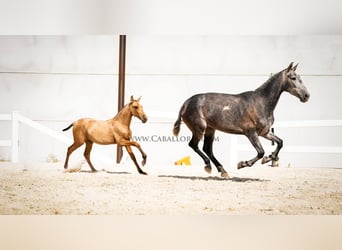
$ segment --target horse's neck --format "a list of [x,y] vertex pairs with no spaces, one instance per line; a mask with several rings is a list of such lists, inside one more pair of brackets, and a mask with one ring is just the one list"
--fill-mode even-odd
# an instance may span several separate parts
[[264,104],[265,108],[267,108],[270,113],[274,113],[273,112],[278,102],[282,92],[283,92],[281,82],[282,76],[281,72],[272,77],[262,85],[254,91],[264,99]]
[[122,124],[127,126],[128,127],[129,127],[132,119],[132,115],[129,109],[129,105],[125,105],[121,110],[112,120],[115,121],[120,121]]

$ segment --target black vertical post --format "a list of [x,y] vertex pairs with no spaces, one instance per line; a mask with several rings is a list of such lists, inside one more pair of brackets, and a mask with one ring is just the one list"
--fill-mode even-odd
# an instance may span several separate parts
[[[118,112],[124,107],[124,103],[125,103],[124,99],[125,93],[125,73],[126,53],[126,35],[120,35],[119,46],[119,63],[118,84]],[[117,163],[120,163],[123,154],[122,147],[117,145],[117,149],[116,160]]]

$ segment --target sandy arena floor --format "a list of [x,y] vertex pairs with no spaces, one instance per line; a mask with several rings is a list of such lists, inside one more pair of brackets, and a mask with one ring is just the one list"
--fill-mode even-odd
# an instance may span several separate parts
[[200,167],[174,166],[166,167],[161,171],[146,165],[145,170],[150,175],[146,176],[139,175],[130,162],[122,166],[107,167],[96,173],[90,173],[88,166],[84,165],[80,173],[63,173],[62,164],[22,164],[0,163],[0,214],[27,215],[37,214],[42,215],[60,214],[73,215],[95,214],[130,215],[195,215],[210,214],[214,215],[245,214],[251,215],[260,214],[342,214],[342,169],[312,168],[273,168],[262,166],[239,170],[228,170],[231,179],[221,179],[215,170],[210,176]]

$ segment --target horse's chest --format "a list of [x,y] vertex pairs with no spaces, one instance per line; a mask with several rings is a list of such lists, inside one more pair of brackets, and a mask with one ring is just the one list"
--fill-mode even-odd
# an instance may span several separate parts
[[132,134],[131,130],[129,128],[122,126],[117,126],[112,130],[114,130],[114,134],[117,136],[122,137],[126,139],[130,139],[130,138]]

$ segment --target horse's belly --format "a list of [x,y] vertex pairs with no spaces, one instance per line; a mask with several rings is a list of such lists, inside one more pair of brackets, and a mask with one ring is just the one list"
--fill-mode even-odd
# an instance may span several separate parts
[[225,128],[226,127],[222,127],[220,128],[216,128],[220,131],[225,133],[234,134],[243,134],[243,130],[240,128],[229,127]]
[[207,126],[218,130],[225,133],[236,134],[241,134],[243,133],[243,129],[239,126],[236,126],[233,121],[229,121],[229,119],[223,119],[218,121],[212,122],[211,120],[207,120]]

